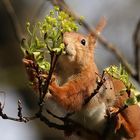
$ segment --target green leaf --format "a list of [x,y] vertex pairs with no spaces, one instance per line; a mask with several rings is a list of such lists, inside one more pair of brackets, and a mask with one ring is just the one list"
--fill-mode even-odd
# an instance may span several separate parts
[[[58,6],[55,6],[49,13],[42,21],[40,21],[34,25],[31,25],[30,22],[28,22],[26,23],[26,27],[28,35],[27,44],[22,49],[24,53],[27,51],[32,55],[34,56],[35,60],[39,66],[39,68],[45,70],[45,69],[48,70],[50,64],[49,63],[45,58],[46,53],[50,53],[50,51],[52,51],[56,53],[56,55],[63,53],[65,53],[64,48],[65,46],[63,42],[63,34],[66,32],[76,31],[78,30],[78,26],[74,18],[64,11],[60,10]],[[48,49],[46,52],[45,48]],[[44,50],[44,51],[41,50],[45,49]]]
[[128,106],[137,104],[137,98],[135,97],[131,97],[133,98],[128,98],[125,102],[126,105]]
[[116,79],[118,79],[122,81],[128,90],[133,89],[135,89],[134,85],[130,82],[128,73],[125,71],[124,66],[123,68],[121,64],[119,67],[118,67],[114,65],[112,66],[111,66],[105,69],[106,74],[107,73]]
[[46,71],[49,71],[50,67],[50,63],[46,61],[40,61],[42,62],[38,62],[39,67],[42,69]]

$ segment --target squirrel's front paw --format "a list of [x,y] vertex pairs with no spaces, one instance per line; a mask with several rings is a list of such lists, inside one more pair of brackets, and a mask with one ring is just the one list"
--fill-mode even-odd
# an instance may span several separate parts
[[50,81],[50,85],[52,85],[55,81],[56,83],[56,76],[54,75],[53,74]]
[[55,75],[53,75],[50,82],[49,87],[49,91],[52,92],[53,92],[56,87],[58,87],[57,80]]

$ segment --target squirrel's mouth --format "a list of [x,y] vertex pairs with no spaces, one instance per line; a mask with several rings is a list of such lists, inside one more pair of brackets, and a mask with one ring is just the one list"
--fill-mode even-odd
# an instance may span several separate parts
[[70,44],[65,41],[65,40],[63,42],[65,46],[64,51],[65,51],[64,56],[68,57],[70,60],[72,56],[73,57],[75,55],[75,51],[74,47]]
[[67,51],[65,51],[65,55],[73,56],[73,54],[71,52]]
[[70,48],[69,50],[67,46],[65,46],[65,50],[64,48],[65,54],[63,55],[72,56],[73,56],[73,54]]

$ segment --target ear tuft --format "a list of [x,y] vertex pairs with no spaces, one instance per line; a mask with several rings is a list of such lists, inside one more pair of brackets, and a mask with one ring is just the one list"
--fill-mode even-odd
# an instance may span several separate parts
[[89,33],[88,37],[90,41],[90,43],[91,43],[95,44],[97,40],[98,36],[99,34],[100,36],[101,31],[102,31],[106,24],[106,20],[105,17],[102,17],[97,25],[95,29],[95,34],[93,33]]
[[105,17],[102,17],[97,25],[95,31],[96,29],[97,34],[99,35],[105,26],[106,25],[106,21]]
[[102,31],[106,24],[106,20],[105,17],[102,17],[97,25],[95,29],[95,33],[89,33],[88,37],[89,43],[89,48],[92,49],[95,47],[95,44],[98,38],[98,34],[99,36],[101,32]]

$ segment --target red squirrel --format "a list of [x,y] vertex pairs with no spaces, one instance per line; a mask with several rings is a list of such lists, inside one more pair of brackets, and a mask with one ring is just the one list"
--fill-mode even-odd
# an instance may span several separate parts
[[[124,101],[128,98],[127,93],[122,96],[118,96],[120,91],[124,88],[124,84],[119,80],[115,79],[108,75],[105,76],[106,80],[104,84],[98,93],[84,106],[85,98],[86,100],[97,87],[97,79],[99,80],[100,78],[98,70],[94,60],[94,51],[96,44],[97,38],[92,33],[86,36],[75,32],[66,32],[63,36],[63,41],[65,45],[65,54],[61,55],[57,63],[55,72],[58,78],[59,84],[55,81],[52,82],[49,87],[50,92],[55,101],[69,112],[76,112],[73,118],[80,123],[82,123],[91,130],[98,132],[99,135],[102,136],[105,130],[107,124],[106,115],[106,110],[111,107],[118,109],[124,105]],[[122,129],[126,132],[126,136],[121,136],[113,138],[119,140],[123,139],[140,140],[140,109],[138,105],[129,106],[129,107],[120,113],[119,112],[118,117],[119,123],[117,123],[116,130]],[[104,26],[104,22],[100,22],[96,29],[97,34],[99,34]],[[96,137],[97,140],[100,139]]]

